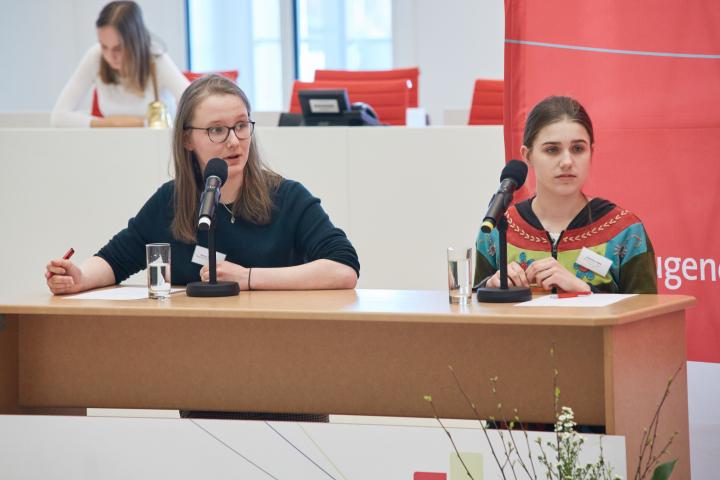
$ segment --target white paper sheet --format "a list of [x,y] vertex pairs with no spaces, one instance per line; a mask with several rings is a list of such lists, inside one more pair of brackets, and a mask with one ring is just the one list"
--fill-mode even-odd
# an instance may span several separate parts
[[559,298],[554,294],[539,297],[529,301],[517,304],[515,306],[528,307],[604,307],[631,297],[637,294],[600,294],[582,295],[577,297],[567,298]]
[[[116,288],[101,290],[93,290],[74,295],[64,297],[62,298],[69,299],[96,300],[136,300],[148,298],[148,287],[120,287]],[[172,288],[170,293],[171,294],[185,290],[182,288]]]

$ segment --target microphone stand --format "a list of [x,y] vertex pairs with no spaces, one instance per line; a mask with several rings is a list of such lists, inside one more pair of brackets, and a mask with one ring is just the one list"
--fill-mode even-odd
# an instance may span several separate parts
[[524,287],[508,287],[507,266],[507,243],[506,234],[508,226],[507,220],[504,215],[501,215],[496,227],[499,234],[500,262],[500,288],[480,287],[477,291],[477,298],[479,302],[496,303],[518,303],[531,300],[532,297],[530,288]]
[[216,259],[216,251],[214,235],[215,227],[215,216],[214,214],[208,230],[208,236],[209,274],[210,278],[208,283],[202,282],[192,282],[186,285],[186,295],[192,297],[221,297],[238,295],[240,290],[238,282],[221,281],[217,282]]

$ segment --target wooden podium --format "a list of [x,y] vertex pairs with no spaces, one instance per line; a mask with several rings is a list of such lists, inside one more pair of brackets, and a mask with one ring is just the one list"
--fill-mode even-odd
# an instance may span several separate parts
[[[346,290],[306,292],[245,292],[230,298],[190,298],[180,293],[163,302],[149,299],[130,301],[73,300],[42,293],[0,300],[0,413],[32,413],[35,409],[88,407],[321,413],[432,417],[432,411],[423,396],[430,393],[442,418],[474,418],[447,368],[451,364],[483,417],[498,416],[498,402],[510,418],[515,407],[524,422],[554,423],[553,368],[558,368],[561,404],[573,407],[579,424],[605,425],[608,434],[626,435],[628,475],[634,474],[642,431],[648,425],[672,372],[686,361],[684,309],[696,303],[692,296],[640,295],[603,308],[520,307],[474,303],[464,307],[448,304],[447,291]],[[682,370],[662,411],[658,442],[678,431],[667,458],[679,458],[673,478],[690,478],[687,402],[687,376]],[[497,376],[497,391],[493,396],[489,379]]]

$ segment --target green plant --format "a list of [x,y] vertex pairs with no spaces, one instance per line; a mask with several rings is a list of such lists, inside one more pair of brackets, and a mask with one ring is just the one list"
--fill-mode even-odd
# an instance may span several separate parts
[[[544,467],[545,477],[549,480],[621,480],[620,476],[613,473],[612,466],[605,462],[601,437],[600,442],[600,456],[594,463],[581,464],[579,457],[585,439],[575,430],[574,411],[569,407],[560,405],[560,389],[558,385],[559,370],[553,367],[553,389],[555,416],[555,441],[543,443],[539,437],[536,441],[540,451],[537,460],[540,466]],[[497,404],[498,417],[491,416],[485,421],[480,414],[475,404],[468,396],[452,366],[448,365],[449,369],[461,394],[479,422],[496,464],[504,480],[510,476],[516,480],[523,476],[535,480],[539,478],[531,451],[528,433],[519,416],[517,409],[513,410],[512,419],[508,418],[499,400]],[[667,480],[672,473],[676,460],[659,464],[660,458],[666,454],[677,432],[676,431],[656,454],[655,450],[660,413],[670,391],[672,384],[682,369],[682,364],[669,379],[663,395],[651,420],[649,427],[644,430],[638,467],[633,480],[645,480],[650,472],[653,472],[652,480]],[[474,479],[466,466],[449,431],[441,421],[431,396],[426,394],[423,399],[430,404],[434,417],[447,435],[469,478]],[[519,453],[516,436],[512,433],[517,427],[522,433],[527,449],[527,458]],[[490,440],[488,429],[496,430],[500,437],[503,450],[497,452]],[[492,395],[497,398],[498,378],[493,376],[490,380]],[[550,351],[551,357],[555,358],[555,350],[553,346]]]

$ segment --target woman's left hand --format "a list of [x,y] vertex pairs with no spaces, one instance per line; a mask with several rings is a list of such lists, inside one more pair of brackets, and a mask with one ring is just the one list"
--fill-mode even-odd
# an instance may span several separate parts
[[591,291],[589,284],[578,278],[561,264],[555,258],[549,257],[540,260],[534,261],[527,269],[525,273],[530,283],[534,283],[548,291],[555,287],[565,291],[574,292]]
[[[237,264],[227,261],[222,261],[216,263],[217,281],[226,281],[237,282],[242,290],[247,289],[248,277],[249,269]],[[206,265],[200,269],[200,277],[203,282],[209,282],[209,267]]]

